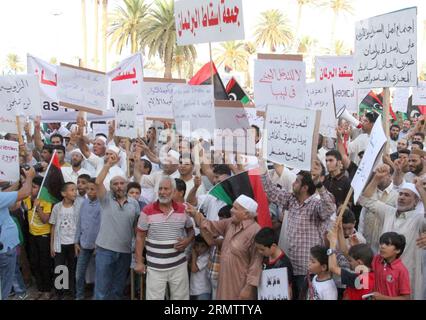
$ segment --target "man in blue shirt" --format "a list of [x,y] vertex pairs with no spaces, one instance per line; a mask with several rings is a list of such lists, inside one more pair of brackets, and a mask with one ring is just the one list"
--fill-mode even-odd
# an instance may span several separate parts
[[0,243],[3,245],[0,245],[0,276],[1,294],[0,299],[7,299],[12,287],[13,275],[14,277],[17,256],[16,255],[16,247],[19,243],[19,235],[17,227],[9,213],[9,209],[15,202],[23,200],[31,194],[32,185],[32,181],[36,174],[32,167],[28,171],[24,170],[25,177],[25,181],[21,189],[16,192],[0,192]]

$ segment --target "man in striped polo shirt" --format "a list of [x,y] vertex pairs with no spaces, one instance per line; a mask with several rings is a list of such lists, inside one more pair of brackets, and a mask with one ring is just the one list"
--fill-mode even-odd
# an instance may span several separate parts
[[[166,286],[169,284],[171,300],[189,300],[189,284],[187,264],[187,259],[185,253],[185,248],[191,243],[194,238],[194,232],[192,220],[185,213],[185,206],[172,200],[174,192],[176,188],[175,180],[168,176],[163,176],[160,182],[158,193],[158,200],[144,207],[139,218],[136,241],[136,265],[134,270],[139,273],[147,271],[146,300],[160,300],[164,299]],[[146,267],[142,255],[144,246],[147,252],[146,258],[147,260]],[[187,237],[185,238],[185,228]]]

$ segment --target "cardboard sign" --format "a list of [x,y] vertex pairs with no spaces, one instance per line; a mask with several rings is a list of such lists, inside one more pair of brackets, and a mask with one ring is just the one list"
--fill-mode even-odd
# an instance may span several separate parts
[[321,110],[321,117],[319,131],[321,134],[327,137],[336,138],[336,131],[337,121],[335,117],[335,111],[333,99],[333,90],[331,85],[326,83],[320,83],[312,83],[306,84],[306,108],[313,110]]
[[132,139],[137,137],[138,126],[136,105],[137,103],[137,97],[130,95],[117,95],[115,102],[116,107],[115,130],[115,135],[121,137],[128,137]]
[[172,102],[173,102],[173,87],[185,84],[185,80],[181,79],[172,79],[150,78],[145,78],[142,93],[142,112],[147,119],[162,119],[172,120],[174,119]]
[[244,34],[243,11],[242,0],[181,0],[175,2],[174,8],[175,16],[177,45],[185,45],[220,41],[241,40],[245,38]]
[[387,140],[382,124],[382,118],[380,114],[374,125],[370,136],[370,140],[366,150],[362,158],[356,173],[351,183],[351,185],[354,190],[354,202],[357,203],[359,197],[362,193],[368,182],[374,166],[376,161],[381,153],[383,147]]
[[424,81],[420,81],[417,87],[413,88],[412,99],[412,104],[415,105],[426,105],[426,82]]
[[212,138],[215,127],[215,115],[213,91],[213,85],[181,85],[173,87],[173,107],[174,117],[176,124],[176,130],[185,137],[190,137],[194,131],[198,131],[198,134]]
[[61,105],[67,107],[100,115],[106,110],[110,100],[108,76],[101,72],[73,66],[65,64],[61,64],[58,69],[58,95]]
[[[305,64],[303,61],[274,59],[256,59],[254,69],[254,93],[256,104],[256,108],[260,111],[264,111],[267,104],[282,105],[303,108],[305,95],[305,81],[306,77],[305,68]],[[273,54],[268,57],[272,58]]]
[[2,138],[0,141],[0,181],[15,181],[19,180],[20,171],[19,164],[19,146],[18,142],[3,140]]
[[0,111],[1,115],[13,118],[18,115],[21,116],[28,116],[34,118],[41,115],[40,94],[36,75],[15,75],[13,76],[0,76]]
[[400,87],[417,87],[417,8],[413,7],[373,17],[356,23],[355,32],[355,84],[359,88]]
[[345,108],[350,112],[358,112],[358,108],[354,83],[354,58],[351,56],[322,56],[320,57],[316,57],[315,66],[316,82],[321,82],[328,83],[333,85],[336,110],[337,114],[341,109]]
[[262,270],[260,282],[258,289],[258,300],[290,300],[288,286],[288,275],[287,268],[274,268],[272,269]]
[[312,155],[316,155],[316,148],[318,140],[318,133],[321,111],[300,108],[272,105],[268,105],[266,113],[265,126],[267,134],[267,159],[276,163],[280,163],[292,168],[309,171],[311,169]]
[[396,88],[393,93],[393,95],[392,108],[394,112],[398,112],[397,111],[405,113],[407,112],[408,105],[408,101],[410,94],[410,88]]

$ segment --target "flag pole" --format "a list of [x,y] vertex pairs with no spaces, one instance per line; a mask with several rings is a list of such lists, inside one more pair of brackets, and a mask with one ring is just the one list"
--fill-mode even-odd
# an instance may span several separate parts
[[388,87],[384,87],[386,88],[383,88],[383,98],[384,118],[384,122],[385,120],[384,127],[385,133],[387,138],[387,142],[385,148],[385,154],[389,154],[390,143],[389,138],[390,140],[389,127],[389,117],[390,111],[389,113],[390,107],[390,91]]
[[213,76],[213,66],[212,51],[211,42],[209,42],[209,47],[210,61],[210,65],[211,79],[211,83],[214,87]]

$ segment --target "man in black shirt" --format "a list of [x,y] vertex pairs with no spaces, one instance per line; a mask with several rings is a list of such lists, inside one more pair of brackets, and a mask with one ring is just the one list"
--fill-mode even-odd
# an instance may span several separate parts
[[346,197],[350,189],[350,180],[346,175],[343,167],[342,160],[342,156],[339,151],[335,150],[331,150],[326,153],[326,163],[327,169],[329,173],[325,178],[323,184],[328,191],[333,194],[337,207],[344,203]]

